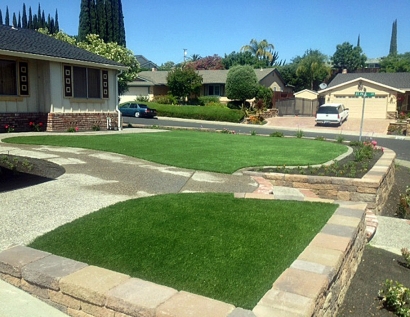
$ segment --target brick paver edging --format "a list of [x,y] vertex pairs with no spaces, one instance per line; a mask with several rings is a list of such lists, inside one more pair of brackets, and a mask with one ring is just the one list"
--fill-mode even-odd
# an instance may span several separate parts
[[[252,311],[244,310],[227,303],[131,277],[127,275],[68,259],[24,246],[13,246],[0,253],[0,278],[11,284],[16,286],[37,297],[71,316],[98,317],[104,316],[117,317],[138,317],[142,316],[169,317],[224,317],[307,316],[333,316],[342,302],[347,289],[360,261],[365,243],[365,203],[346,203],[340,202],[340,206],[322,229],[297,259],[275,282],[272,287],[263,297]],[[308,198],[313,201],[325,201],[322,199]]]
[[264,173],[248,171],[242,171],[243,174],[255,176],[261,176],[269,180],[275,186],[280,186],[304,189],[310,190],[321,198],[348,201],[366,202],[368,204],[367,209],[378,216],[387,199],[389,193],[394,182],[395,162],[396,153],[386,147],[382,156],[375,164],[370,171],[361,178],[329,177],[325,176],[317,176],[275,173]]

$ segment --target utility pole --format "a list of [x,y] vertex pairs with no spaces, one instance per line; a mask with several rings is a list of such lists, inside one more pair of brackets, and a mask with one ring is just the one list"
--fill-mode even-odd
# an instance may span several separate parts
[[184,64],[186,61],[187,49],[183,49],[184,51]]

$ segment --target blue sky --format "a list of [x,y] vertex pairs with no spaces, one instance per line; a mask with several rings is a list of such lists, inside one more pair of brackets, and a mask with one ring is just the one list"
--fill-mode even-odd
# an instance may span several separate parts
[[[329,0],[325,1],[309,0],[278,1],[272,0],[201,1],[185,0],[122,0],[127,46],[135,54],[140,54],[159,65],[168,61],[178,63],[183,61],[185,48],[188,56],[198,54],[203,57],[215,54],[222,56],[238,50],[244,45],[249,44],[251,39],[266,40],[274,45],[280,59],[290,62],[292,58],[302,55],[307,49],[317,49],[329,56],[333,56],[337,45],[347,41],[356,46],[359,33],[361,46],[365,54],[370,58],[386,56],[389,51],[393,20],[398,20],[398,53],[410,52],[410,1],[406,0]],[[20,0],[6,1],[0,4],[4,19],[7,4],[10,14],[22,12],[23,2],[36,13],[39,2],[46,15],[53,16],[58,11],[60,29],[70,35],[77,35],[80,9],[80,0],[59,1]]]

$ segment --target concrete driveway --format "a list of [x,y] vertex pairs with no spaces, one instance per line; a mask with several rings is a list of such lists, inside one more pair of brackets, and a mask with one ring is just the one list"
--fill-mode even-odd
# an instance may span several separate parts
[[[118,154],[74,148],[9,144],[0,142],[0,154],[8,154],[43,159],[57,164],[65,168],[65,173],[55,179],[32,186],[10,191],[0,192],[1,211],[0,216],[0,251],[14,244],[26,245],[31,242],[34,238],[82,216],[118,202],[134,198],[170,193],[206,192],[251,193],[258,188],[258,183],[249,176],[223,174],[191,170],[158,164]],[[156,132],[160,130],[133,129],[134,134],[145,131]],[[118,133],[117,131],[99,132],[101,133]]]
[[[351,133],[358,134],[360,131],[361,119],[357,118],[350,118],[340,126],[315,126],[315,117],[287,116],[277,117],[267,119],[267,126],[280,128],[283,129],[292,129],[306,131],[331,132],[351,134]],[[370,136],[373,134],[387,134],[387,130],[389,123],[395,120],[383,119],[365,119],[363,123],[362,133]]]

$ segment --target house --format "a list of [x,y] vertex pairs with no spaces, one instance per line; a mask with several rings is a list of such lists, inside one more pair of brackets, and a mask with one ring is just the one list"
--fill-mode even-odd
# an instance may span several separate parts
[[294,93],[294,97],[298,99],[316,100],[317,100],[318,96],[318,94],[316,91],[308,90],[310,89],[305,89],[298,92]]
[[397,111],[410,111],[410,73],[338,73],[335,77],[325,89],[319,91],[319,96],[326,103],[343,103],[349,110],[349,118],[361,118],[363,101],[363,98],[358,94],[360,85],[366,89],[367,95],[365,103],[364,118],[385,118],[392,119],[397,117]]
[[139,63],[141,69],[150,69],[148,70],[156,69],[158,68],[157,64],[154,63],[146,58],[142,55],[135,55],[135,57]]
[[[168,93],[167,79],[168,71],[157,71],[143,71],[138,74],[137,80],[129,83],[128,86],[129,90],[121,96],[121,103],[134,100],[139,96],[148,97],[151,101],[155,96],[164,95]],[[200,96],[219,96],[221,102],[228,102],[229,100],[225,94],[225,87],[227,76],[229,70],[197,70],[198,74],[203,78],[202,86],[200,92]],[[255,69],[255,73],[260,84],[270,88],[274,91],[281,92],[291,92],[291,88],[286,86],[278,70],[273,68],[267,69]]]
[[41,123],[44,129],[48,131],[66,131],[70,128],[77,128],[81,130],[90,130],[97,126],[102,129],[116,127],[120,113],[116,110],[118,103],[117,75],[127,67],[67,43],[33,30],[16,28],[0,24],[0,132],[4,132],[5,125],[14,127],[15,131],[30,131],[30,122],[37,124]]

